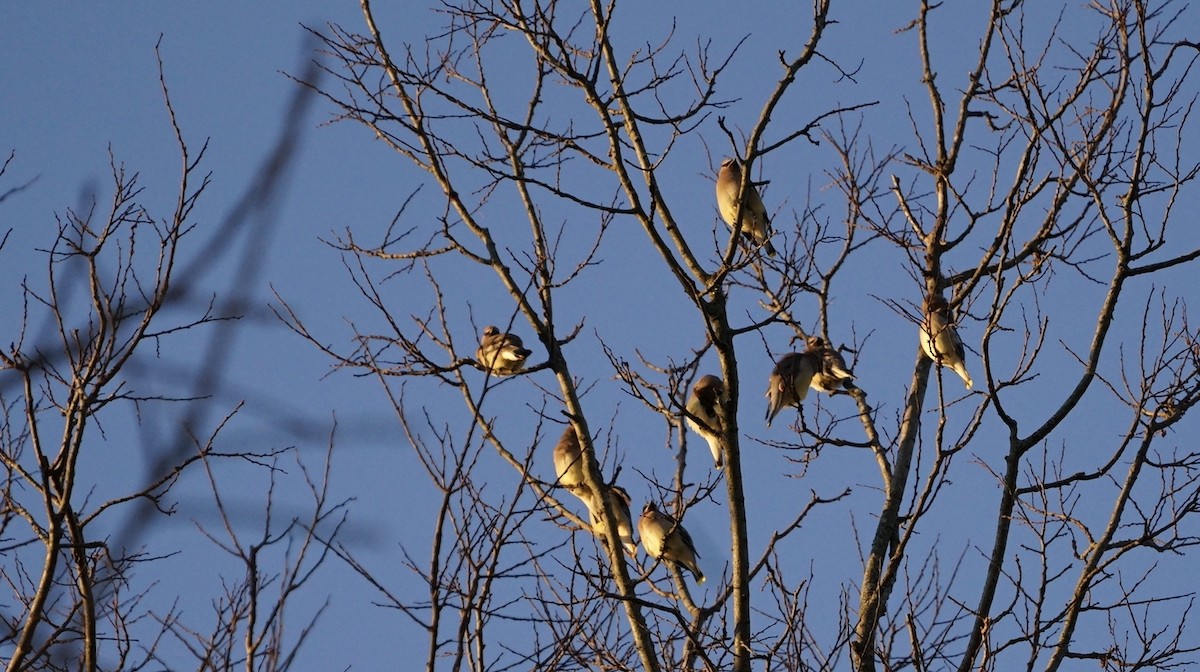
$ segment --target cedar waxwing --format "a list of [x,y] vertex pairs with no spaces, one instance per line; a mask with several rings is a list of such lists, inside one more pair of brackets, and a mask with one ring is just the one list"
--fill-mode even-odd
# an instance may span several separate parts
[[695,550],[693,542],[687,531],[672,517],[659,511],[653,502],[648,502],[644,508],[638,524],[638,530],[643,546],[650,557],[665,561],[669,561],[687,568],[695,576],[697,584],[704,584],[705,578],[697,563],[698,555]]
[[965,348],[954,326],[947,302],[940,296],[929,296],[926,301],[924,322],[920,325],[920,340],[923,352],[937,364],[951,368],[964,382],[967,389],[973,388],[973,382],[965,365]]
[[553,456],[558,483],[586,502],[590,496],[589,490],[585,484],[583,462],[584,458],[579,440],[573,425],[569,424],[553,450]]
[[523,347],[522,339],[514,334],[501,333],[497,327],[489,325],[485,328],[480,345],[476,352],[476,358],[479,363],[496,375],[506,375],[516,373],[522,369],[531,351]]
[[767,391],[768,405],[766,419],[768,428],[775,417],[784,407],[797,406],[806,398],[812,379],[820,367],[820,363],[811,353],[787,353],[777,363],[769,377],[769,386]]
[[[609,502],[615,516],[617,531],[626,552],[630,557],[637,557],[637,546],[632,537],[632,527],[630,507],[631,499],[627,491],[620,486],[614,484],[607,487]],[[590,497],[586,500],[593,534],[603,539],[605,527],[601,522],[601,508],[599,499],[595,497]]]
[[723,381],[719,377],[712,375],[704,375],[694,386],[685,407],[690,416],[685,416],[688,426],[707,441],[717,468],[721,468],[723,464],[719,435],[723,430],[718,413],[717,406],[728,398]]
[[[738,211],[738,198],[742,176],[742,167],[736,158],[726,158],[722,163],[716,183],[716,197],[721,217],[731,228],[736,228],[735,223]],[[777,253],[769,239],[771,234],[770,225],[767,212],[755,187],[749,185],[744,206],[742,210],[742,234],[749,237],[756,243],[763,246],[768,255],[773,256]]]
[[811,353],[812,361],[819,363],[810,382],[810,387],[815,390],[831,394],[844,389],[849,389],[853,387],[854,374],[849,368],[838,350],[828,346],[821,336],[809,336],[806,342],[807,346],[806,353]]

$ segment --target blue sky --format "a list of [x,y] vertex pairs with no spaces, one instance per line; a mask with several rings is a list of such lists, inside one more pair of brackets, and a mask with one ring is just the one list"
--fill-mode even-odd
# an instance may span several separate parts
[[[321,29],[328,20],[360,32],[363,22],[356,3],[305,2],[72,6],[6,2],[0,12],[0,62],[4,63],[0,121],[0,153],[15,152],[0,191],[29,180],[29,186],[0,205],[0,231],[14,231],[0,255],[0,344],[14,341],[22,277],[44,284],[45,258],[33,251],[50,243],[57,213],[109,197],[108,152],[141,176],[145,203],[164,217],[172,205],[179,163],[159,88],[154,46],[160,39],[165,76],[181,127],[194,150],[210,139],[205,164],[214,180],[197,211],[195,254],[253,180],[281,129],[281,118],[298,86],[282,73],[299,73],[313,48],[300,24]],[[268,309],[278,292],[325,342],[346,349],[353,324],[367,332],[382,326],[350,282],[340,254],[323,242],[349,229],[366,242],[379,237],[407,197],[421,186],[404,221],[421,226],[443,212],[444,200],[429,179],[353,123],[327,123],[335,110],[318,100],[304,121],[271,238],[258,253],[251,285],[229,288],[232,267],[220,262],[192,281],[208,293],[238,289],[249,302],[248,319],[233,346],[226,384],[207,423],[245,399],[246,406],[222,438],[231,445],[296,446],[310,464],[318,464],[337,418],[333,499],[354,497],[344,538],[389,585],[417,600],[421,588],[399,563],[398,544],[409,543],[418,558],[431,523],[421,502],[433,494],[375,380],[330,371],[330,360],[278,324]],[[602,340],[632,362],[640,355],[660,365],[703,345],[702,327],[635,224],[618,221],[601,247],[598,266],[559,294],[560,324],[585,320],[579,341],[568,351],[573,371],[595,386],[585,401],[592,427],[613,438],[622,473],[638,508],[651,491],[635,471],[667,478],[674,463],[663,421],[622,392],[599,345]],[[840,588],[861,578],[854,532],[872,529],[879,502],[877,467],[868,451],[826,451],[804,470],[761,442],[788,440],[788,422],[761,425],[768,350],[755,338],[742,340],[742,416],[753,546],[813,492],[829,497],[851,487],[852,496],[815,514],[787,550],[795,555],[796,578],[810,569],[819,578],[813,603],[834,610]],[[913,122],[927,124],[928,110],[912,33],[897,32],[912,19],[909,4],[856,2],[835,7],[824,53],[855,73],[851,82],[823,62],[807,68],[776,114],[776,139],[833,106],[880,102],[846,120],[871,137],[875,152],[914,151]],[[785,4],[729,13],[727,3],[659,3],[623,13],[616,29],[628,47],[659,41],[674,27],[677,48],[693,51],[698,34],[724,53],[746,35],[719,96],[733,101],[723,113],[732,128],[747,133],[779,72],[777,51],[798,49],[809,34],[808,13]],[[884,425],[893,427],[916,359],[916,328],[881,303],[879,297],[919,302],[920,292],[893,249],[877,244],[856,257],[839,277],[830,319],[835,341],[868,336],[856,369]],[[333,562],[298,613],[330,597],[330,609],[306,651],[310,670],[394,666],[423,636],[397,613],[373,606],[370,587]],[[944,563],[964,552],[966,572],[977,571],[992,534],[973,511],[991,506],[1004,437],[991,419],[970,455],[962,455],[919,549],[945,548]],[[184,513],[157,524],[153,534],[188,551],[161,564],[164,593],[178,590],[186,615],[203,622],[223,560],[191,525],[214,523],[198,472],[179,491]],[[675,150],[668,184],[694,248],[711,260],[713,229],[726,241],[711,198],[714,169],[731,150],[713,118]],[[829,173],[836,166],[829,144],[800,142],[764,160],[765,200],[783,237],[808,198],[834,223],[842,216]],[[1067,272],[1051,282],[1046,299],[1054,305],[1047,371],[1013,407],[1031,418],[1062,393],[1055,371],[1075,372],[1067,349],[1087,342],[1096,288]],[[175,416],[136,415],[118,410],[90,453],[98,499],[130,479]],[[439,262],[456,339],[466,345],[485,324],[506,323],[515,308],[499,286],[463,262]],[[516,446],[541,445],[533,463],[551,478],[548,449],[561,430],[555,425],[535,436],[536,412],[544,397],[528,379],[507,381],[496,401],[497,427]],[[935,49],[947,98],[956,97],[976,50],[981,11],[966,4],[944,8]],[[728,558],[723,488],[687,518],[708,574],[719,576]],[[376,8],[385,38],[415,45],[443,24],[440,15],[407,4]],[[223,473],[231,502],[249,517],[262,508],[263,473],[231,466]],[[416,274],[381,284],[398,317],[427,313],[431,293]],[[418,379],[407,390],[447,422],[463,418],[458,392]],[[1052,448],[1111,442],[1121,425],[1096,422],[1050,438]],[[149,372],[158,363],[196,367],[196,342],[184,337],[137,362]],[[547,201],[547,219],[568,228],[563,251],[578,258],[590,244],[568,212]],[[500,200],[488,225],[515,244],[529,234],[517,211],[506,221]],[[1120,409],[1108,392],[1095,389],[1088,414],[1097,419]],[[1136,287],[1122,317],[1137,319],[1152,287]],[[305,505],[304,487],[293,479],[283,491],[284,509]],[[789,334],[782,327],[765,333],[769,351],[785,352]],[[842,417],[853,411],[848,398],[820,399],[821,406]],[[735,320],[762,318],[756,303],[743,295]],[[983,152],[973,154],[980,189],[991,179]],[[1175,293],[1196,276],[1188,270],[1164,277]],[[565,532],[549,523],[529,535],[549,543]],[[511,487],[512,475],[497,461],[495,488]],[[981,327],[967,323],[963,336],[977,351]],[[690,436],[698,467],[707,469],[704,444]],[[970,411],[960,407],[951,411],[951,428],[964,426]],[[142,383],[171,390],[171,377],[150,375]],[[1066,35],[1087,34],[1086,21],[1067,21]],[[970,248],[950,265],[971,266]],[[979,385],[983,378],[976,351],[971,366]],[[514,331],[534,341],[528,326],[517,323]],[[714,358],[701,371],[717,372]],[[546,372],[537,385],[554,385]],[[906,182],[912,169],[896,167]],[[961,389],[951,375],[946,390]],[[815,329],[816,315],[801,318]]]

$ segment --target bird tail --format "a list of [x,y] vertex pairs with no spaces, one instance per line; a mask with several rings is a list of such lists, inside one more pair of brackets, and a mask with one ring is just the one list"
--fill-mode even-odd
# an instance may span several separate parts
[[954,367],[954,371],[962,378],[967,389],[973,389],[973,381],[964,364],[960,363]]
[[630,536],[626,536],[623,540],[623,544],[626,554],[630,557],[636,559],[637,557],[637,545]]
[[720,469],[723,465],[723,457],[719,439],[715,436],[706,437],[715,463],[716,468]]

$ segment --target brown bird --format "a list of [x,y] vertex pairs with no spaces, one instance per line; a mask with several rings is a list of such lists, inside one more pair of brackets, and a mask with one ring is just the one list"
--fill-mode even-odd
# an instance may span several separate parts
[[[618,533],[626,553],[631,557],[637,557],[637,545],[632,536],[632,527],[630,506],[631,499],[628,493],[623,487],[613,484],[606,488],[611,508],[614,514]],[[590,497],[585,501],[588,508],[592,531],[598,538],[605,539],[605,527],[601,522],[601,514],[602,508],[598,497]]]
[[812,353],[806,351],[805,353],[789,353],[780,358],[769,377],[769,386],[767,391],[768,405],[766,419],[768,428],[775,417],[784,407],[797,406],[805,399],[812,380],[820,367],[819,361],[815,359]]
[[502,333],[495,325],[489,325],[484,330],[480,345],[476,352],[476,358],[479,363],[496,375],[508,375],[518,372],[523,368],[531,350],[524,348],[522,339],[514,334]]
[[949,367],[963,380],[967,389],[973,388],[973,381],[967,370],[965,363],[965,347],[955,328],[948,304],[941,296],[933,295],[926,298],[924,313],[925,317],[920,327],[920,342],[924,353],[938,365]]
[[642,544],[649,556],[662,561],[669,561],[686,568],[693,573],[698,584],[705,583],[705,577],[697,562],[698,554],[695,549],[693,541],[687,531],[672,517],[659,511],[653,502],[648,502],[644,508],[638,524],[638,529]]
[[694,386],[685,407],[688,414],[685,418],[689,427],[707,441],[717,468],[721,468],[723,464],[719,435],[724,431],[719,417],[717,406],[728,399],[724,383],[719,377],[712,375],[704,375]]
[[830,394],[853,387],[854,375],[837,349],[828,346],[822,336],[808,336],[806,353],[811,357],[813,362],[820,362],[810,382],[811,389]]
[[[736,158],[726,158],[721,165],[715,187],[717,203],[722,219],[732,228],[737,229],[738,199],[742,176],[742,167]],[[769,239],[771,234],[770,223],[767,212],[755,187],[751,184],[748,188],[744,205],[741,209],[742,234],[750,238],[759,245],[763,246],[768,255],[775,256],[776,252]]]
[[587,504],[590,497],[590,491],[585,483],[583,463],[584,458],[575,428],[569,423],[552,452],[558,483],[583,500]]

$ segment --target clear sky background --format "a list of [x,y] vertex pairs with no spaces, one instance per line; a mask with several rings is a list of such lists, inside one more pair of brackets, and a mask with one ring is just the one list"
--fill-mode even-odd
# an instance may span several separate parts
[[[314,51],[301,24],[323,30],[327,20],[364,31],[357,3],[308,1],[280,3],[182,3],[71,5],[8,2],[0,6],[0,153],[15,152],[0,192],[29,180],[29,186],[0,205],[0,232],[13,229],[0,261],[0,344],[13,342],[19,325],[22,277],[36,288],[45,284],[45,248],[55,236],[55,215],[110,198],[108,152],[141,178],[144,203],[161,218],[169,215],[180,164],[160,92],[154,46],[160,40],[165,75],[180,125],[193,149],[210,140],[204,165],[214,178],[195,215],[200,230],[183,254],[190,264],[260,172],[298,85],[283,73],[299,73]],[[399,543],[424,559],[433,508],[423,505],[433,494],[376,381],[330,370],[330,359],[285,329],[269,312],[273,291],[286,299],[323,342],[348,350],[352,323],[365,332],[382,326],[349,280],[341,254],[323,242],[351,228],[363,241],[377,240],[413,189],[422,186],[404,222],[430,226],[445,204],[435,184],[357,125],[328,122],[335,110],[318,99],[305,117],[271,232],[258,249],[252,283],[231,289],[232,264],[199,265],[198,294],[237,291],[248,303],[246,324],[231,344],[225,384],[204,421],[209,426],[243,399],[247,405],[222,437],[230,445],[265,449],[296,445],[310,466],[319,466],[336,420],[332,499],[354,498],[342,540],[394,591],[416,601],[424,590],[400,561]],[[595,386],[584,400],[593,428],[612,441],[606,472],[618,462],[637,509],[651,492],[637,471],[667,480],[674,463],[663,421],[623,392],[600,348],[601,339],[628,361],[682,359],[703,345],[704,331],[637,226],[618,221],[599,251],[600,266],[561,294],[559,324],[587,319],[579,340],[567,352],[573,371]],[[831,497],[849,486],[851,497],[819,511],[786,549],[795,556],[795,577],[814,572],[813,605],[833,617],[840,589],[861,577],[855,532],[872,531],[880,500],[878,469],[869,451],[825,451],[805,469],[765,442],[789,440],[792,411],[768,430],[761,421],[771,354],[787,351],[789,334],[781,327],[740,342],[743,393],[741,410],[753,547],[813,493]],[[822,53],[854,72],[852,81],[825,63],[813,63],[776,112],[775,139],[837,105],[880,103],[845,120],[871,137],[875,153],[915,149],[908,103],[918,124],[927,123],[928,107],[913,33],[898,31],[913,19],[911,3],[837,2]],[[628,47],[661,40],[674,27],[678,49],[693,50],[697,38],[724,54],[746,36],[719,96],[734,101],[723,113],[732,129],[748,132],[780,72],[777,51],[797,52],[810,32],[808,4],[709,3],[632,3],[619,13],[618,41]],[[920,301],[921,291],[894,248],[879,244],[853,259],[834,289],[830,331],[838,341],[864,340],[855,369],[884,426],[894,427],[917,356],[916,328],[879,300]],[[296,605],[295,625],[329,598],[330,606],[305,650],[306,669],[400,669],[425,638],[402,614],[375,606],[372,588],[334,561]],[[147,537],[185,551],[145,570],[160,583],[153,604],[169,604],[177,592],[182,613],[202,630],[228,561],[193,526],[215,524],[206,484],[198,471],[179,488],[180,514],[157,521]],[[986,468],[1002,468],[1003,436],[991,419],[970,455],[961,455],[945,494],[912,555],[939,544],[946,564],[963,555],[965,572],[979,571],[993,531],[971,512],[994,507],[996,487]],[[832,223],[843,217],[830,175],[837,163],[829,145],[800,141],[764,161],[765,199],[783,239],[809,198]],[[712,117],[674,152],[669,190],[694,248],[713,258],[712,231],[726,239],[712,200],[713,171],[732,150]],[[97,500],[137,480],[179,411],[117,409],[89,451]],[[1098,288],[1065,271],[1050,283],[1052,308],[1046,374],[1013,409],[1030,417],[1061,396],[1054,365],[1074,376],[1078,369],[1063,345],[1079,348],[1089,339]],[[443,288],[466,357],[483,325],[508,322],[515,306],[488,276],[467,267]],[[947,98],[959,92],[977,48],[985,10],[974,3],[949,3],[938,13],[935,49]],[[495,401],[499,431],[516,445],[542,448],[534,463],[550,480],[549,448],[562,428],[534,429],[543,394],[528,380],[515,378]],[[711,577],[728,570],[724,486],[686,520]],[[1091,443],[1110,445],[1122,425],[1098,421],[1122,408],[1107,391],[1094,389],[1086,419],[1050,439],[1075,457]],[[376,9],[385,38],[417,46],[445,22],[428,4],[398,3]],[[165,393],[176,383],[170,372],[204,366],[187,336],[137,360],[142,384]],[[262,470],[231,466],[222,472],[230,503],[251,530],[266,495]],[[395,315],[426,314],[430,290],[413,275],[382,284]],[[444,421],[462,420],[459,395],[425,378],[409,386]],[[493,203],[491,230],[518,240],[529,230],[517,208],[507,222]],[[282,511],[303,509],[307,499],[292,467],[280,493]],[[581,254],[590,239],[572,236],[572,222],[547,202],[548,220],[567,226],[566,251]],[[1137,287],[1119,315],[1137,321],[1154,287]],[[535,515],[529,537],[551,544],[567,532]],[[1163,277],[1172,296],[1196,291],[1194,272]],[[1061,9],[1084,16],[1076,3],[1056,4],[1030,33],[1045,29]],[[818,404],[835,415],[851,415],[851,400],[821,398]],[[735,317],[747,323],[764,313],[744,294]],[[698,470],[709,467],[704,444],[689,436]],[[967,321],[962,335],[977,350],[982,327]],[[512,475],[497,459],[495,488],[509,488]],[[971,414],[966,406],[951,410],[951,428],[961,428]],[[975,264],[974,247],[949,262],[957,270]],[[1064,35],[1088,34],[1086,20],[1066,21]],[[799,307],[806,328],[818,327],[814,304]],[[545,359],[530,329],[519,321],[514,328]],[[986,162],[976,154],[981,189],[991,179]],[[1120,363],[1114,349],[1104,364],[1110,375]],[[547,371],[535,377],[539,386],[555,385]],[[972,354],[972,371],[982,386],[978,354]],[[905,182],[913,171],[896,167]]]

